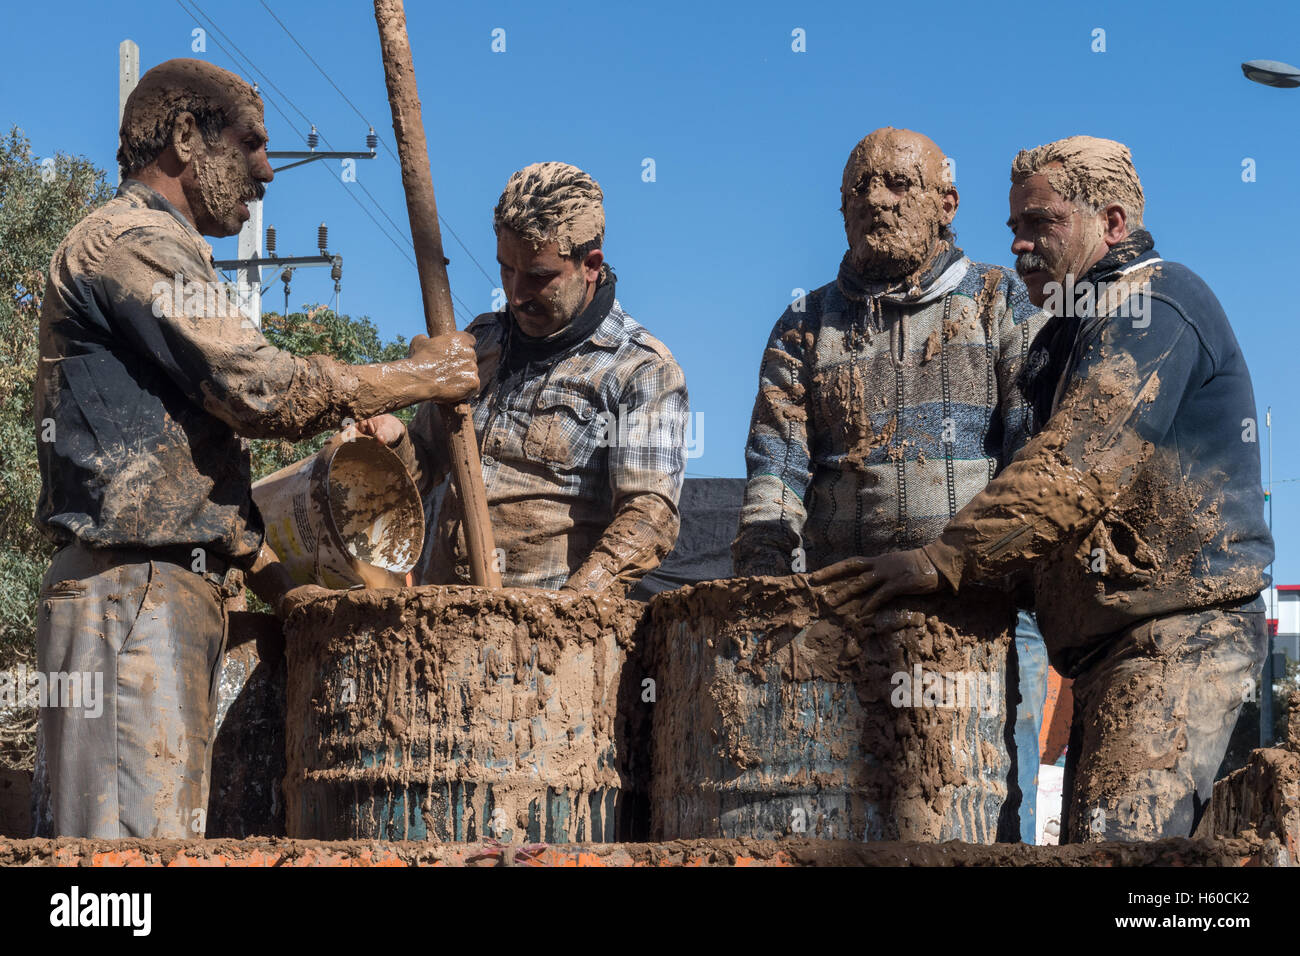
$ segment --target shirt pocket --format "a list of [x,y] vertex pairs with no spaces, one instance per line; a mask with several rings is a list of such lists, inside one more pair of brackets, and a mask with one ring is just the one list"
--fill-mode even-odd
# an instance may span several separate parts
[[587,397],[567,389],[547,388],[539,398],[524,438],[524,453],[529,460],[544,464],[556,471],[569,472],[585,469],[608,444],[615,425],[599,416],[597,407]]

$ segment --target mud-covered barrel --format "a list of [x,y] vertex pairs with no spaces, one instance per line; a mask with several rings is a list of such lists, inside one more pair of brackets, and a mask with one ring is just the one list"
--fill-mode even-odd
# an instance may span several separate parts
[[652,836],[659,839],[808,836],[835,839],[990,842],[1014,837],[1017,821],[1007,793],[1012,781],[1006,676],[1016,616],[1009,599],[991,591],[898,600],[868,622],[824,607],[819,593],[798,577],[720,580],[661,594],[652,599],[646,642],[657,695],[653,708]]
[[285,622],[288,665],[286,817],[287,835],[297,838],[531,842],[613,841],[626,838],[633,825],[630,781],[620,753],[622,726],[617,707],[626,656],[645,605],[600,594],[462,587],[344,591],[298,610]]

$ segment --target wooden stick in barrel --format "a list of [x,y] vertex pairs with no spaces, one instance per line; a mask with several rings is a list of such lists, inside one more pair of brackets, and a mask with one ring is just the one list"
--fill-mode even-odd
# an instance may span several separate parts
[[[456,330],[424,130],[402,0],[375,0],[374,4],[394,130],[418,270],[427,329],[431,337]],[[471,579],[475,585],[501,587],[501,578],[494,559],[494,544],[471,409],[467,402],[441,409],[448,429],[452,469],[464,510],[464,523]]]

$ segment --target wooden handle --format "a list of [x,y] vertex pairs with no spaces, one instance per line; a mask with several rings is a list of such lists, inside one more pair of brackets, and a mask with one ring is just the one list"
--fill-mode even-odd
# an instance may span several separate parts
[[[375,0],[374,4],[395,137],[422,294],[426,325],[430,337],[456,329],[422,118],[402,0]],[[464,403],[442,410],[449,437],[452,472],[462,500],[471,580],[476,585],[500,588],[501,584],[470,405]]]

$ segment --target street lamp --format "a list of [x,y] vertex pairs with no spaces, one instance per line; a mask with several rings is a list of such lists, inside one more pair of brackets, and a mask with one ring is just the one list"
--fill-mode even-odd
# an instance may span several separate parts
[[1291,88],[1300,87],[1300,69],[1282,62],[1269,60],[1253,60],[1240,64],[1246,79],[1265,85],[1280,88]]

